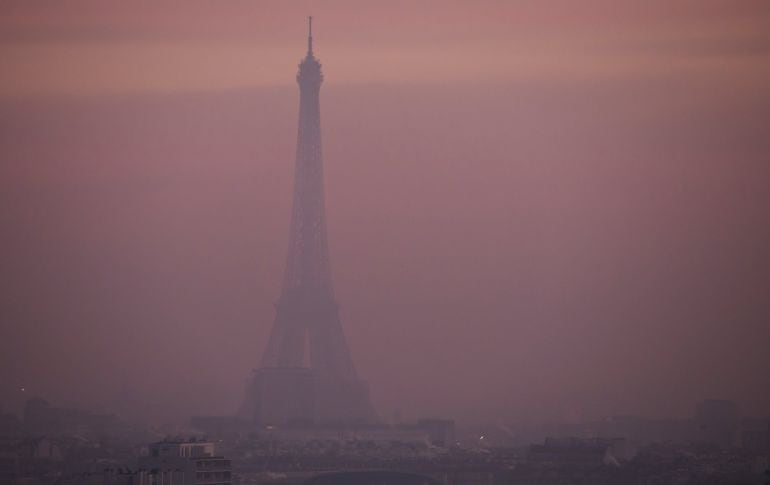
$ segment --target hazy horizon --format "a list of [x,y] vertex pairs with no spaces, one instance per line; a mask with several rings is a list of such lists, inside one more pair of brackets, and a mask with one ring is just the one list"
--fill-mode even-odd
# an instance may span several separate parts
[[321,101],[328,225],[333,277],[344,330],[360,375],[369,382],[373,404],[384,419],[441,416],[464,420],[515,421],[574,420],[616,414],[686,417],[701,398],[734,399],[746,415],[770,415],[770,254],[770,91],[770,7],[762,1],[542,2],[339,2],[187,2],[184,8],[80,1],[69,5],[5,2],[0,8],[0,216],[3,220],[0,363],[0,407],[16,411],[27,397],[156,419],[234,412],[240,404],[247,378],[259,362],[274,316],[286,256],[297,127],[296,67],[305,50],[305,16],[314,15],[315,51],[325,70]]

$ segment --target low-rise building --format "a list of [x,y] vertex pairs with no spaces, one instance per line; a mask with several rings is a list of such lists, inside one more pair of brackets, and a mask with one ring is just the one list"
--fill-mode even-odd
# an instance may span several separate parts
[[186,441],[164,441],[151,444],[148,451],[148,456],[140,457],[137,463],[138,467],[136,485],[160,485],[170,483],[184,485],[232,485],[232,465],[230,460],[216,454],[216,448],[213,442],[198,441],[194,440]]

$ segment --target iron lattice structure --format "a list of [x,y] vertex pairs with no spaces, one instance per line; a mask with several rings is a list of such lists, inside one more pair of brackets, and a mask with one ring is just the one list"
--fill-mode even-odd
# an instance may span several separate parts
[[[342,328],[333,289],[327,239],[324,190],[319,97],[323,76],[320,63],[313,53],[312,36],[312,19],[310,19],[307,54],[300,64],[296,79],[300,90],[299,122],[296,154],[294,189],[288,251],[281,295],[276,305],[276,316],[256,380],[257,417],[260,421],[278,421],[298,418],[322,421],[370,421],[374,415],[365,383],[358,378]],[[285,409],[292,404],[279,401],[300,399],[305,396],[312,401],[312,406],[296,409],[293,416],[269,409]],[[307,392],[296,389],[307,385]]]

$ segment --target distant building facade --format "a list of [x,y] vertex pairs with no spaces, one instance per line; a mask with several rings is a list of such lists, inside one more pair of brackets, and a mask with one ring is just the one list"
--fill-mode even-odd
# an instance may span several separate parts
[[534,444],[530,446],[527,456],[527,463],[540,465],[557,466],[590,466],[617,465],[618,461],[613,452],[613,446],[618,446],[610,440],[596,438],[592,439],[566,438],[549,438],[542,444]]
[[232,465],[230,460],[216,454],[215,442],[185,441],[163,441],[149,445],[148,456],[140,457],[137,462],[137,468],[133,484],[138,485],[232,485]]
[[119,424],[116,416],[111,414],[98,414],[78,409],[74,409],[52,406],[45,400],[41,398],[32,398],[25,403],[23,421],[25,432],[35,435],[45,435],[52,436],[77,434],[82,436],[93,437],[113,431]]
[[737,404],[729,400],[709,399],[700,402],[696,407],[695,418],[696,430],[695,441],[701,443],[727,448],[740,445],[740,414]]

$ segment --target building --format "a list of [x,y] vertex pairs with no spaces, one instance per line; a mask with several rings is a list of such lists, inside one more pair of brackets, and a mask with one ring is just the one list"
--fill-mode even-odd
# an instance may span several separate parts
[[226,416],[209,415],[205,416],[191,416],[189,423],[191,428],[195,431],[202,433],[210,439],[225,440],[236,440],[251,431],[250,421],[244,419],[236,416]]
[[425,418],[420,420],[416,423],[418,428],[427,431],[431,444],[442,447],[449,447],[455,445],[455,424],[454,420],[434,418]]
[[232,485],[232,465],[230,460],[216,454],[215,444],[211,442],[189,440],[191,441],[165,441],[154,443],[149,446],[148,455],[139,458],[137,462],[137,470],[131,471],[133,479],[132,483],[138,485],[163,485],[167,484],[184,485]]
[[25,432],[35,435],[59,436],[66,435],[79,435],[93,439],[103,435],[115,433],[120,425],[116,416],[111,414],[98,414],[79,409],[72,409],[53,406],[47,401],[41,398],[31,398],[25,404],[23,418],[23,424]]
[[547,438],[544,444],[531,444],[527,457],[527,463],[532,464],[552,466],[592,466],[617,465],[618,461],[612,453],[613,444],[610,440],[598,439],[589,439],[567,438],[559,439]]
[[740,414],[737,406],[733,401],[714,399],[708,399],[700,402],[696,407],[695,417],[696,429],[696,442],[726,448],[737,446],[740,442]]

